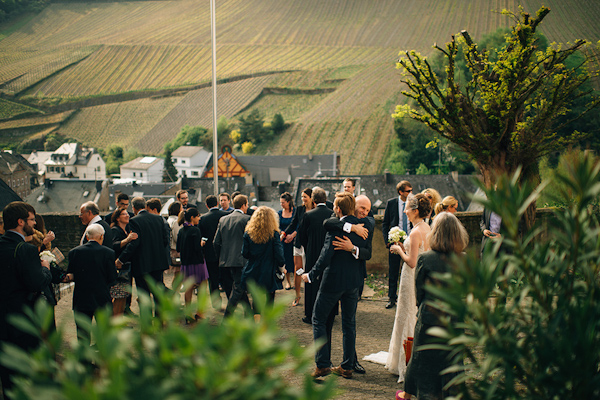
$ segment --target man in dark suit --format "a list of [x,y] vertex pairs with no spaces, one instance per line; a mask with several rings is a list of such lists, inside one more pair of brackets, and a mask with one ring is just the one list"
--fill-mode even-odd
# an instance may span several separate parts
[[[115,205],[116,205],[115,209],[104,217],[104,220],[109,226],[112,222],[112,217],[115,210],[122,208],[127,209],[129,206],[130,201],[129,196],[125,193],[119,193],[115,201]],[[130,218],[134,216],[129,210],[128,212]]]
[[[312,199],[316,206],[315,208],[305,213],[300,224],[297,232],[299,243],[305,248],[305,273],[310,272],[319,257],[325,241],[326,231],[322,223],[333,215],[332,210],[326,206],[326,193],[322,188],[314,187],[312,193]],[[319,287],[320,279],[318,278],[309,283],[305,283],[305,315],[302,319],[303,322],[311,324],[312,320],[314,304]]]
[[[388,242],[388,233],[392,227],[397,226],[404,231],[408,236],[411,227],[409,223],[408,218],[404,212],[407,198],[412,191],[412,185],[407,181],[402,181],[397,184],[396,188],[399,196],[388,200],[386,206],[382,226],[383,238],[388,249],[391,246]],[[396,304],[397,296],[398,282],[402,260],[400,255],[389,253],[389,287],[388,291],[389,301],[386,306],[387,309],[393,308]]]
[[[78,319],[86,319],[90,324],[96,311],[111,304],[110,287],[117,279],[117,272],[114,264],[115,254],[113,250],[103,246],[104,234],[104,228],[99,224],[90,224],[86,229],[85,234],[88,241],[83,245],[78,246],[70,251],[68,257],[69,262],[67,272],[68,280],[76,282],[73,294],[73,311],[78,313]],[[88,330],[76,318],[77,335],[79,340],[84,340],[90,345],[91,337]]]
[[[25,202],[16,201],[9,204],[3,209],[3,218],[5,233],[0,239],[0,267],[2,271],[2,279],[0,279],[0,342],[13,344],[24,350],[31,350],[38,346],[39,342],[38,338],[22,331],[8,322],[9,315],[24,315],[24,308],[33,306],[39,294],[52,280],[49,262],[40,260],[37,248],[31,244],[25,242],[25,237],[34,234],[35,215]],[[7,392],[13,385],[11,378],[16,372],[0,364],[0,375],[5,398],[9,398]]]
[[[112,250],[113,236],[112,231],[108,223],[101,218],[99,214],[99,209],[97,205],[93,201],[89,201],[82,204],[80,208],[80,214],[79,216],[83,224],[86,228],[92,224],[98,224],[102,226],[105,232],[104,237],[104,246]],[[84,244],[88,242],[84,232],[81,239],[80,244]]]
[[[315,341],[327,339],[326,343],[315,354],[316,368],[312,375],[315,378],[327,375],[332,372],[348,379],[352,377],[356,356],[355,350],[356,328],[356,323],[355,319],[359,288],[363,283],[363,273],[356,249],[367,247],[367,241],[352,232],[347,235],[355,248],[355,252],[335,251],[333,243],[335,236],[331,233],[327,233],[324,246],[316,263],[310,272],[302,275],[302,279],[307,283],[313,282],[321,276],[321,283],[314,306],[313,321],[313,333]],[[338,301],[341,302],[343,339],[343,361],[339,367],[331,368],[331,343],[328,322],[331,318],[331,313]],[[334,204],[334,210],[337,216],[345,223],[358,224],[359,220],[354,216],[355,204],[354,197],[349,193],[343,192],[337,194]]]
[[193,208],[197,208],[198,207],[194,204],[189,202],[189,194],[187,190],[182,189],[176,192],[176,196],[177,200],[181,203],[182,208],[184,211],[191,207]]
[[217,197],[213,195],[208,195],[205,200],[205,204],[209,211],[200,218],[199,226],[203,236],[206,240],[203,249],[205,259],[209,275],[209,288],[211,295],[211,301],[214,309],[221,310],[221,299],[219,289],[220,278],[219,259],[218,254],[215,252],[213,244],[214,239],[220,219],[229,213],[219,210]]
[[[366,275],[366,261],[370,259],[372,254],[372,241],[375,224],[374,218],[370,215],[371,203],[367,196],[362,195],[355,197],[355,215],[359,220],[359,224],[352,224],[343,221],[337,218],[331,218],[325,221],[324,226],[326,231],[335,236],[332,243],[335,249],[350,252],[360,260],[361,268],[361,274],[363,277],[363,284],[359,289],[359,300],[362,293],[362,289]],[[367,240],[365,247],[359,247],[354,245],[347,235],[352,232]],[[358,361],[356,356],[353,371],[362,374],[366,373],[365,369]],[[327,333],[330,339],[331,331]]]
[[[235,298],[241,298],[243,302],[249,304],[248,298],[246,294],[241,294],[243,291],[240,284],[241,280],[242,269],[245,264],[245,260],[242,255],[243,235],[247,224],[251,217],[246,214],[248,206],[248,200],[246,196],[239,194],[234,200],[234,211],[220,219],[214,239],[214,250],[219,259],[219,265],[222,278],[225,285],[224,289],[229,300],[236,294]],[[233,312],[237,304],[232,304],[228,303],[225,313],[226,317]]]
[[138,290],[143,290],[150,294],[150,290],[146,280],[151,279],[157,284],[159,288],[164,288],[163,277],[163,271],[169,268],[168,259],[164,248],[169,245],[170,238],[166,233],[164,223],[164,219],[160,216],[151,214],[145,209],[146,205],[144,198],[140,197],[134,197],[132,203],[135,217],[131,219],[129,224],[132,232],[138,233],[138,239],[129,243],[115,262],[118,269],[126,262],[131,261],[132,275]]

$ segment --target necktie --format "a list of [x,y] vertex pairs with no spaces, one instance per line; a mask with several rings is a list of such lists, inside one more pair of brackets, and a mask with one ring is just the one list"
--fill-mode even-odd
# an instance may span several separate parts
[[401,206],[401,213],[399,217],[400,217],[401,223],[401,229],[405,232],[407,232],[408,227],[407,226],[407,219],[405,213],[404,215],[405,205],[407,203],[403,202]]

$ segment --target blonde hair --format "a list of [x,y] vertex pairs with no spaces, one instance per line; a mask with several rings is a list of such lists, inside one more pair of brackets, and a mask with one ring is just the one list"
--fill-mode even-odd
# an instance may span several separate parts
[[454,214],[447,212],[440,212],[433,221],[431,231],[428,235],[429,244],[431,249],[443,253],[460,253],[466,248],[469,242],[469,237],[465,228]]
[[427,188],[420,192],[426,195],[426,196],[431,197],[430,202],[431,200],[431,205],[432,209],[434,209],[436,205],[442,201],[441,195],[440,195],[438,191],[432,188]]
[[435,213],[436,215],[445,211],[447,211],[448,207],[455,205],[458,206],[458,201],[452,196],[446,196],[442,201],[435,206]]
[[262,244],[266,243],[273,238],[275,232],[279,232],[279,222],[278,217],[274,210],[265,206],[261,206],[256,209],[253,214],[245,229],[253,243]]

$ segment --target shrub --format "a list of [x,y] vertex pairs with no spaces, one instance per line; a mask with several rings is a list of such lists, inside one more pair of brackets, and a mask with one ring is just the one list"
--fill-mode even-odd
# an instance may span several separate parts
[[[590,206],[600,193],[600,163],[588,157],[575,160],[558,175],[557,202],[566,206],[557,210],[547,229],[536,228],[526,233],[519,233],[519,222],[529,204],[536,199],[541,189],[517,185],[518,176],[500,178],[496,192],[482,188],[488,196],[483,205],[500,215],[507,230],[502,242],[488,246],[481,261],[473,255],[457,261],[452,274],[444,277],[447,286],[443,289],[429,288],[438,298],[433,305],[450,313],[459,322],[433,329],[432,333],[439,337],[442,344],[433,346],[452,350],[454,365],[448,370],[462,372],[452,382],[460,387],[460,399],[551,399],[600,398],[600,287],[599,283],[600,247],[598,221]],[[547,237],[540,237],[543,231],[547,231]]]
[[[147,296],[141,296],[139,319],[133,320],[127,317],[112,318],[102,311],[91,331],[96,341],[94,348],[78,343],[71,343],[57,363],[54,358],[54,350],[61,347],[64,334],[62,326],[54,334],[48,334],[50,310],[43,304],[38,304],[35,311],[29,311],[28,316],[15,319],[19,325],[43,338],[41,347],[31,354],[6,346],[0,360],[19,370],[23,377],[17,379],[14,399],[126,399],[137,398],[146,400],[163,399],[325,399],[331,396],[333,388],[331,382],[315,387],[306,371],[312,363],[312,356],[293,339],[281,340],[277,321],[284,313],[286,305],[277,303],[271,308],[265,307],[260,324],[236,314],[216,325],[206,318],[190,328],[181,324],[190,309],[182,310],[180,304],[180,293],[170,295],[158,293],[160,318],[153,319],[151,302]],[[306,377],[302,388],[292,387],[283,376],[303,373]],[[208,296],[201,296],[198,308],[207,310]]]

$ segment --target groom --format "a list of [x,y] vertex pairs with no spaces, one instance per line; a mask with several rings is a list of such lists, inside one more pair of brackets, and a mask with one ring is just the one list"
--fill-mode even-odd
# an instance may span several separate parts
[[[351,378],[355,360],[356,323],[355,319],[359,289],[363,284],[363,278],[360,261],[356,252],[336,251],[332,243],[335,238],[335,234],[327,233],[324,246],[316,263],[308,274],[302,274],[302,279],[308,283],[313,282],[322,276],[321,283],[314,306],[312,322],[314,341],[323,340],[327,341],[315,354],[316,368],[312,374],[314,378],[325,376],[332,372],[347,379]],[[331,368],[330,354],[331,350],[331,344],[328,340],[327,327],[327,320],[339,300],[341,304],[343,341],[343,362],[339,367]],[[355,204],[355,199],[349,192],[337,193],[334,203],[334,211],[342,221],[352,224],[358,224],[359,220],[354,216]],[[357,248],[366,247],[366,241],[354,233],[350,233],[346,235]]]

